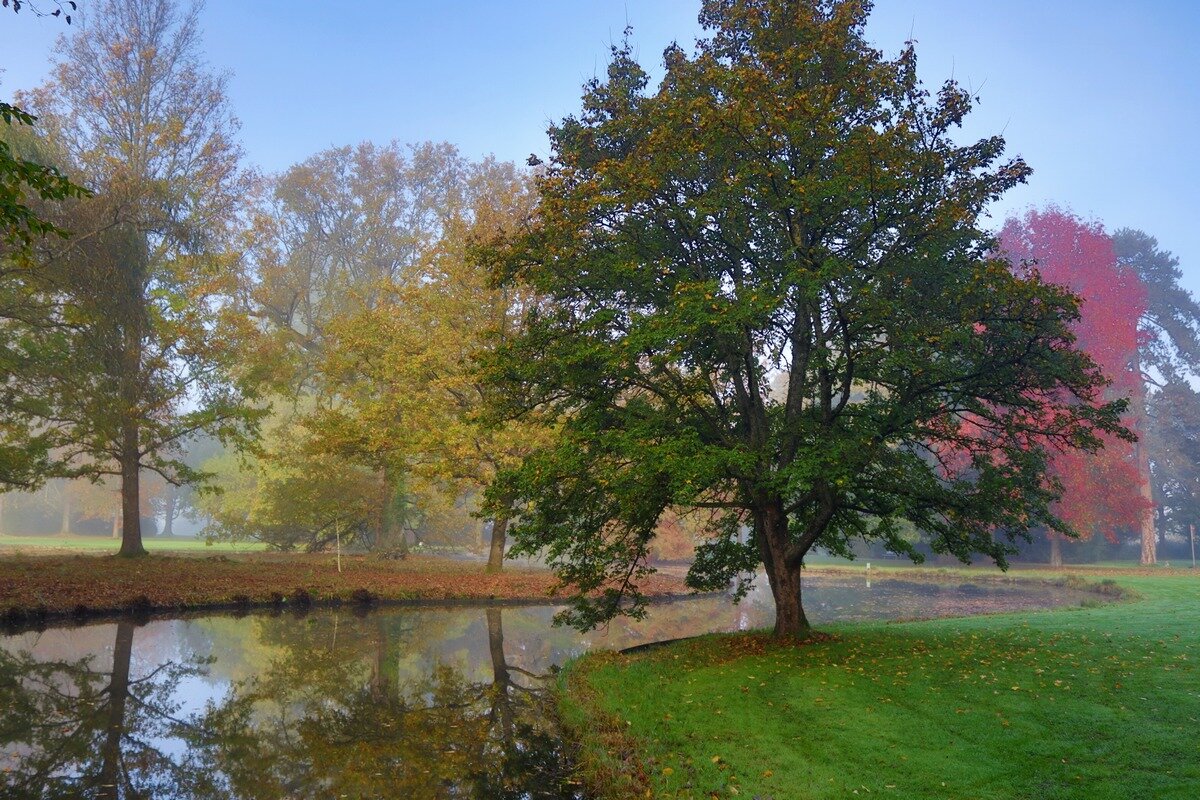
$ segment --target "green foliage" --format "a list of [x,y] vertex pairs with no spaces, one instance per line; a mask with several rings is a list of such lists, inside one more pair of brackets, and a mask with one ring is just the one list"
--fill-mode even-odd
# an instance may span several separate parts
[[[1162,250],[1155,238],[1139,230],[1125,228],[1113,233],[1113,244],[1120,267],[1134,271],[1147,293],[1146,310],[1139,325],[1145,335],[1140,351],[1140,365],[1148,380],[1155,382],[1160,378],[1170,381],[1200,374],[1200,304],[1179,282],[1182,277],[1178,258],[1168,251]],[[1158,376],[1148,374],[1150,370],[1157,370]]]
[[[38,343],[36,332],[50,322],[48,305],[35,293],[39,276],[30,255],[34,245],[46,236],[65,237],[67,232],[53,223],[36,206],[85,197],[89,192],[69,181],[60,171],[19,153],[32,139],[28,130],[36,118],[12,104],[0,103],[0,119],[4,123],[0,133],[0,403],[6,411],[0,418],[0,490],[11,487],[34,488],[52,472],[51,438],[39,423],[38,412],[46,407],[37,376],[37,364],[63,354],[55,348],[46,348]],[[24,126],[26,131],[13,130],[13,126]]]
[[1154,495],[1161,508],[1160,518],[1164,529],[1185,536],[1189,535],[1189,526],[1200,523],[1200,395],[1185,381],[1174,379],[1148,397],[1149,432],[1146,445],[1151,448]]
[[[56,168],[17,156],[8,141],[0,136],[0,241],[9,248],[27,248],[37,239],[48,234],[65,235],[64,231],[38,216],[37,212],[26,203],[29,194],[43,201],[56,201],[86,196],[86,190],[74,184]],[[0,102],[0,118],[6,127],[14,125],[32,126],[36,120],[34,116],[11,104]]]
[[379,506],[382,487],[373,471],[315,445],[311,434],[291,415],[278,414],[263,426],[263,434],[253,455],[226,451],[205,462],[202,468],[213,475],[211,491],[203,492],[197,502],[200,511],[211,519],[205,534],[215,541],[258,541],[274,549],[315,551],[333,546],[339,533],[344,547],[367,539],[371,521]]
[[[1104,430],[1128,436],[1117,421],[1123,404],[1103,402],[1104,377],[1071,343],[1078,302],[1065,290],[1008,269],[979,221],[986,206],[1030,174],[1022,160],[1004,161],[1000,136],[959,147],[952,138],[973,104],[972,95],[951,81],[932,94],[918,81],[912,45],[888,61],[863,38],[868,3],[716,0],[705,3],[700,19],[711,33],[690,57],[675,45],[664,53],[665,76],[655,90],[627,45],[615,48],[606,76],[585,85],[582,112],[551,128],[552,158],[540,179],[536,225],[489,255],[503,280],[537,296],[522,333],[502,346],[490,363],[490,377],[506,391],[497,418],[543,413],[562,425],[562,436],[507,473],[491,492],[526,504],[515,534],[520,552],[545,553],[562,578],[580,590],[568,620],[586,626],[639,607],[636,588],[659,517],[669,508],[715,508],[731,518],[702,557],[694,582],[707,587],[750,567],[756,553],[775,587],[781,633],[805,628],[797,584],[799,565],[813,545],[845,554],[856,537],[881,539],[892,550],[911,553],[901,521],[927,531],[933,550],[966,560],[980,552],[1000,561],[1033,526],[1067,528],[1049,509],[1059,487],[1045,474],[1048,448],[1098,448]],[[727,543],[741,525],[752,530],[749,548]]]

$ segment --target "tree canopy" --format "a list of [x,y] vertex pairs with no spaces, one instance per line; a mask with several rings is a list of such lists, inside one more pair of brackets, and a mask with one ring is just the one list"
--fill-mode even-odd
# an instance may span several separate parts
[[236,380],[237,339],[247,331],[243,321],[228,313],[234,285],[230,241],[239,203],[247,187],[222,78],[205,69],[199,51],[198,6],[178,8],[166,0],[104,3],[94,24],[59,43],[51,81],[28,96],[26,106],[37,110],[54,153],[66,171],[95,193],[91,198],[53,208],[54,218],[75,234],[64,243],[40,248],[35,256],[42,266],[41,296],[53,310],[56,325],[43,328],[34,339],[42,352],[43,429],[50,431],[64,473],[98,480],[107,474],[121,477],[123,555],[141,555],[140,474],[151,469],[172,483],[186,483],[200,476],[181,456],[184,442],[205,433],[224,438],[241,435],[256,413],[246,402],[248,384]]
[[[1082,300],[1080,315],[1071,328],[1078,346],[1094,360],[1111,382],[1105,394],[1110,398],[1131,401],[1131,411],[1123,421],[1131,428],[1135,428],[1135,411],[1142,407],[1144,391],[1138,353],[1146,338],[1138,326],[1147,309],[1147,292],[1137,272],[1118,262],[1113,240],[1099,223],[1088,223],[1063,210],[1051,207],[1042,211],[1031,210],[1022,217],[1009,219],[1000,233],[1000,246],[1016,270],[1035,270],[1043,280],[1066,287]],[[1135,443],[1105,433],[1103,451],[1094,454],[1078,450],[1062,450],[1052,453],[1051,472],[1063,485],[1063,498],[1054,509],[1083,540],[1097,533],[1116,543],[1120,531],[1135,530],[1149,516],[1149,529],[1153,531],[1151,504],[1147,501],[1149,476],[1140,475]],[[1051,563],[1061,565],[1061,536],[1051,532]]]
[[1005,160],[1000,136],[958,146],[953,139],[975,98],[951,80],[932,93],[918,81],[916,52],[911,42],[890,60],[867,42],[864,31],[870,3],[781,0],[708,0],[699,17],[709,34],[690,55],[676,45],[664,52],[664,77],[655,89],[627,46],[615,47],[606,75],[585,85],[581,112],[550,128],[552,154],[538,183],[539,203],[532,227],[491,254],[503,281],[525,283],[539,300],[527,313],[523,332],[498,348],[489,375],[505,390],[498,416],[551,415],[562,435],[501,476],[491,496],[513,495],[523,507],[514,532],[518,551],[545,553],[562,578],[580,591],[566,619],[584,626],[639,608],[636,588],[657,523],[667,508],[711,508],[717,513],[688,576],[693,588],[716,589],[764,564],[776,603],[778,635],[806,631],[799,570],[814,545],[844,555],[857,537],[879,538],[895,551],[917,555],[899,531],[904,520],[930,533],[932,549],[966,560],[980,552],[1000,561],[1035,526],[1070,530],[1051,507],[1061,488],[1047,470],[1052,450],[1100,448],[1103,435],[1131,436],[1118,421],[1125,403],[1103,397],[1107,379],[1074,342],[1079,299],[1033,273],[1013,273],[980,223],[986,207],[1031,172],[1022,159]]

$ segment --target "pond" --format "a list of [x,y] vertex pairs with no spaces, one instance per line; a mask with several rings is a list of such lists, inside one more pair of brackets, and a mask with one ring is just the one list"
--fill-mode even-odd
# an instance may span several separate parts
[[[551,626],[554,607],[394,607],[365,612],[322,610],[306,614],[209,615],[147,622],[123,621],[0,637],[0,798],[365,798],[370,797],[577,798],[546,703],[554,668],[590,648],[618,648],[689,635],[767,626],[773,621],[769,595],[760,588],[738,605],[712,596],[655,604],[643,622],[622,621],[588,634]],[[853,578],[810,578],[805,581],[806,608],[815,625],[839,620],[900,619],[1050,607],[1079,603],[1084,594],[1040,584],[935,584]]]

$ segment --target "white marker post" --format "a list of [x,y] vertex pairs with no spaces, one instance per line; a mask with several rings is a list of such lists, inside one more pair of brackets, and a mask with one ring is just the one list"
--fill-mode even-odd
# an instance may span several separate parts
[[335,521],[336,552],[337,568],[340,575],[342,571],[340,545],[340,521],[336,520]]

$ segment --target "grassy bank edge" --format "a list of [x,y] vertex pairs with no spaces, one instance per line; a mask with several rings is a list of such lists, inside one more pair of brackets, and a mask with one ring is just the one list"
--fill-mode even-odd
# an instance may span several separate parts
[[[645,746],[630,730],[630,724],[605,708],[599,693],[588,680],[589,673],[630,658],[642,657],[648,650],[635,653],[589,651],[563,665],[555,686],[557,714],[575,765],[575,777],[593,800],[624,800],[653,797],[651,766],[644,761]],[[1007,612],[981,616],[1018,616],[1033,613],[1067,613],[1101,604],[1138,602],[1144,599],[1140,593],[1109,578],[1093,580],[1072,572],[1017,577],[1007,573],[972,575],[964,570],[937,570],[899,567],[887,570],[880,578],[909,579],[928,583],[959,582],[965,577],[994,582],[1014,583],[1022,581],[1060,586],[1097,594],[1096,603],[1035,611]],[[749,637],[759,637],[769,644],[771,637],[763,631],[712,634],[663,644],[667,648],[685,644],[696,647]],[[852,573],[861,577],[862,569],[832,566],[812,570],[826,575]],[[813,642],[831,638],[816,632]],[[897,620],[900,625],[924,620]],[[662,656],[662,649],[654,647],[655,654]],[[805,646],[806,641],[798,641],[795,646]]]
[[641,759],[642,746],[619,717],[603,708],[598,693],[587,680],[588,672],[624,657],[621,653],[608,651],[593,651],[570,661],[560,672],[555,688],[559,723],[576,770],[575,779],[586,789],[586,796],[599,800],[618,800],[651,796],[651,782],[646,766]]

